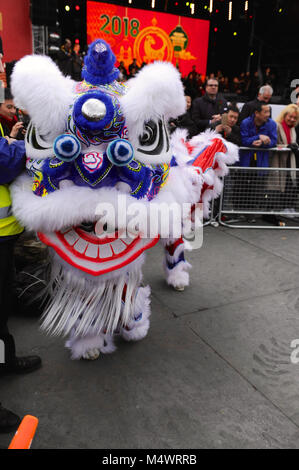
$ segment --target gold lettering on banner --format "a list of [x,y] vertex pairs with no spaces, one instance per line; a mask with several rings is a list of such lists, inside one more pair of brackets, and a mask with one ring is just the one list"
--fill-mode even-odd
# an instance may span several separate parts
[[157,19],[154,17],[151,22],[152,26],[142,29],[136,38],[134,44],[134,48],[133,53],[137,60],[137,63],[140,67],[143,62],[148,63],[152,62],[156,60],[165,61],[171,62],[173,57],[173,46],[171,41],[169,37],[165,31],[157,26]]

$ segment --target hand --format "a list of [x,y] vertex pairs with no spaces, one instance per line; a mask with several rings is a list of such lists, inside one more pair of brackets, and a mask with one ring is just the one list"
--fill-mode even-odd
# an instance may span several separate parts
[[223,125],[225,133],[228,135],[231,133],[232,129],[229,125],[225,125],[224,127]]
[[223,126],[224,125],[220,124],[215,127],[215,131],[218,133],[221,133],[224,129],[223,130]]
[[271,143],[269,142],[271,142],[269,137],[265,135],[259,135],[259,139],[261,140],[263,144],[267,145]]
[[221,115],[219,114],[215,115],[213,115],[211,120],[211,124],[212,123],[219,121],[221,119]]
[[252,146],[258,147],[261,146],[263,142],[261,141],[263,140],[258,139],[260,140],[256,140],[252,142]]
[[291,143],[286,146],[290,149],[291,149],[291,150],[296,156],[297,157],[299,153],[299,148],[297,143]]
[[12,138],[16,138],[20,130],[22,130],[23,132],[24,128],[23,123],[20,121],[16,123],[13,127],[10,133],[10,135]]
[[293,151],[298,151],[298,144],[296,143],[291,143],[286,146]]
[[15,142],[15,139],[13,138],[8,137],[10,136],[4,136],[4,137],[8,142],[9,145],[14,142]]

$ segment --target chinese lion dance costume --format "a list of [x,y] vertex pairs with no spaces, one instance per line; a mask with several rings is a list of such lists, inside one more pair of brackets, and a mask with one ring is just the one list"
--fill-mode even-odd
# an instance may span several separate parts
[[[128,340],[138,340],[145,337],[149,327],[150,305],[150,287],[142,285],[142,267],[145,251],[157,243],[161,235],[160,227],[153,237],[145,238],[142,224],[132,230],[132,219],[123,216],[132,204],[142,205],[145,210],[144,220],[148,221],[151,204],[194,204],[202,201],[205,215],[209,210],[209,201],[221,192],[220,176],[227,172],[227,165],[236,162],[237,150],[214,133],[202,134],[186,142],[186,131],[178,131],[170,138],[167,127],[168,120],[185,112],[185,99],[179,73],[170,63],[157,62],[146,66],[126,85],[117,81],[119,72],[115,65],[115,57],[108,44],[101,40],[97,40],[90,45],[82,73],[83,82],[75,82],[63,76],[54,62],[46,56],[26,56],[15,65],[12,77],[12,90],[16,105],[29,113],[31,120],[25,139],[27,160],[26,173],[17,179],[11,187],[14,213],[26,229],[37,232],[39,239],[49,247],[52,254],[51,273],[48,285],[50,299],[43,316],[42,328],[51,334],[69,336],[66,345],[71,351],[71,358],[96,359],[100,353],[112,352],[115,348],[113,338],[117,334]],[[180,236],[174,239],[171,233],[163,240],[167,253],[165,267],[169,285],[178,275],[187,280],[189,264],[184,260],[183,242]],[[119,209],[120,196],[123,203]]]

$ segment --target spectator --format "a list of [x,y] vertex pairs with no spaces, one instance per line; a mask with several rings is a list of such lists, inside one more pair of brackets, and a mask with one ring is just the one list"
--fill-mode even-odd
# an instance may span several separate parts
[[242,93],[242,87],[239,81],[239,79],[238,77],[234,77],[233,79],[232,86],[232,92],[236,94],[241,95]]
[[3,73],[4,72],[4,68],[2,63],[3,53],[2,39],[0,36],[0,73]]
[[197,85],[197,96],[203,96],[204,92],[204,82],[203,77],[200,73],[198,76]]
[[73,48],[72,59],[73,59],[72,64],[72,78],[76,81],[81,81],[82,79],[81,74],[84,61],[83,58],[82,54],[80,52],[80,44],[75,44]]
[[[298,159],[298,146],[296,142],[296,132],[295,128],[299,121],[299,107],[295,104],[290,104],[282,110],[276,121],[278,130],[277,135],[277,141],[278,145],[282,145],[291,149],[291,152],[276,152],[271,159],[271,167],[280,168],[287,168],[294,169],[298,168],[298,164],[296,161],[296,155]],[[297,195],[297,190],[296,171],[291,171],[289,172],[277,172],[271,176],[271,186],[269,183],[269,190],[281,193],[276,198],[280,203],[280,208],[284,209],[288,212],[294,212]]]
[[4,102],[0,104],[0,135],[4,136],[8,136],[11,138],[15,138],[18,136],[20,129],[21,131],[24,129],[23,122],[19,121],[16,115],[16,108],[13,102],[13,99],[10,90],[7,88],[5,88],[4,93]]
[[[240,129],[241,131],[242,145],[246,147],[254,147],[258,150],[260,148],[266,148],[275,147],[277,140],[277,128],[276,124],[270,117],[270,106],[264,103],[259,102],[256,106],[254,114],[242,121]],[[264,206],[267,201],[266,196],[266,176],[265,172],[254,173],[252,170],[248,170],[243,173],[243,179],[244,183],[243,194],[247,196],[239,203],[247,210],[251,210],[258,207]],[[248,151],[240,150],[240,161],[239,165],[243,167],[269,167],[269,151]],[[251,216],[248,221],[255,221]]]
[[[258,102],[254,110],[254,114],[242,121],[240,129],[241,131],[242,145],[247,147],[266,148],[274,147],[277,142],[277,127],[275,122],[270,117],[270,105],[260,102]],[[256,153],[257,157],[256,161],[256,165],[252,165],[254,153],[253,151],[242,151],[240,158],[240,165],[247,167],[252,166],[265,167],[269,167],[269,152],[261,151]]]
[[[267,104],[270,102],[273,92],[272,86],[266,85],[262,87],[261,87],[257,96],[254,100],[244,104],[241,111],[239,118],[239,123],[241,122],[248,117],[251,116],[259,103],[263,103]],[[271,106],[270,108],[270,118],[271,116]]]
[[219,83],[217,79],[213,78],[208,78],[206,85],[206,92],[204,96],[195,99],[193,103],[192,117],[196,124],[199,132],[203,131],[211,126],[210,125],[220,120],[221,116],[227,109],[227,103],[223,96],[218,93],[218,89]]
[[[23,141],[17,142],[13,140],[10,146],[8,142],[9,138],[0,137],[0,257],[1,261],[0,266],[0,339],[4,342],[5,356],[5,363],[0,364],[0,376],[9,373],[25,373],[33,371],[37,369],[41,366],[41,360],[39,356],[16,357],[14,338],[10,333],[7,326],[8,317],[13,312],[13,298],[14,244],[19,235],[23,230],[11,213],[11,202],[8,184],[23,171],[25,164],[25,147]],[[4,408],[0,404],[0,432],[10,432],[16,429],[20,421],[19,417],[10,411]]]
[[245,91],[246,81],[245,72],[243,72],[240,74],[239,81],[239,85],[241,92],[240,94],[244,95]]
[[191,81],[195,81],[196,82],[198,78],[198,74],[196,70],[196,65],[194,65],[193,64],[192,69],[189,73],[187,77],[187,79]]
[[184,128],[188,130],[188,137],[189,139],[194,136],[198,133],[196,124],[195,123],[192,118],[191,110],[192,102],[191,97],[186,95],[185,97],[186,99],[186,103],[187,107],[186,109],[186,113],[180,116],[176,119],[170,119],[169,123],[170,129],[171,133],[172,132],[177,128]]
[[123,61],[121,61],[118,68],[119,68],[120,73],[120,77],[121,81],[126,81],[128,77],[128,74],[125,66]]
[[[296,127],[297,140],[296,141],[298,145],[299,143],[299,123]],[[296,103],[299,110],[299,92],[296,97],[297,99]]]
[[264,78],[264,80],[263,80],[265,84],[269,85],[273,88],[275,88],[276,81],[276,77],[274,73],[272,72],[270,67],[267,67],[265,71]]
[[137,63],[137,59],[135,58],[133,58],[133,62],[130,64],[128,70],[129,68],[129,74],[130,76],[134,76],[138,71],[139,69]]
[[71,76],[72,78],[73,70],[73,63],[72,48],[72,44],[70,39],[65,39],[65,43],[64,44],[58,52],[57,55],[57,64],[61,71],[65,76]]
[[250,76],[250,72],[246,72],[246,74],[244,76],[244,91],[243,89],[244,95],[246,95],[248,98],[250,85],[251,80]]
[[136,67],[132,67],[131,69],[129,78],[135,77],[135,76],[137,73],[139,69]]
[[254,98],[257,94],[259,89],[262,84],[262,82],[260,76],[259,71],[256,71],[253,76],[254,77],[250,76],[248,86],[247,92],[250,100],[254,99]]
[[219,121],[211,125],[211,128],[216,130],[216,132],[221,134],[226,140],[235,144],[239,146],[242,144],[240,130],[239,126],[236,125],[238,120],[239,114],[239,110],[236,104],[233,103],[228,106],[228,112],[222,115],[223,121]]
[[189,96],[190,96],[192,100],[199,96],[202,96],[203,84],[202,80],[202,76],[197,73],[195,64],[193,66],[191,72],[189,72],[188,76],[184,80],[183,82],[185,86],[185,93]]

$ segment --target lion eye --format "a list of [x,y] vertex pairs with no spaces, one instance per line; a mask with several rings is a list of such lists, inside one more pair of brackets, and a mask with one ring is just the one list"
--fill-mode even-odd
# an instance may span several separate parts
[[139,138],[139,141],[142,146],[147,146],[152,145],[155,141],[157,137],[158,128],[156,123],[154,121],[150,121],[145,124],[144,134]]
[[139,138],[139,146],[136,150],[140,153],[153,156],[154,155],[159,155],[164,152],[168,152],[169,148],[169,140],[167,132],[164,121],[162,119],[156,120],[158,121],[151,120],[144,123],[144,127],[143,134]]

